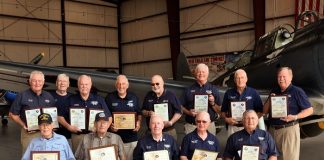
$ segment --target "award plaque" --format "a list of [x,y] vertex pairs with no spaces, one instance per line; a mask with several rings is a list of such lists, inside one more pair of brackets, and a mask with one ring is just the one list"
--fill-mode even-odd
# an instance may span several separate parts
[[26,130],[30,131],[37,130],[39,129],[38,122],[38,117],[41,113],[41,112],[40,108],[36,109],[33,109],[25,110],[26,121],[27,125],[26,123],[28,129]]
[[117,154],[116,145],[110,145],[108,146],[100,147],[92,148],[88,149],[89,153],[90,160],[116,160],[118,159]]
[[271,117],[274,118],[279,118],[286,117],[288,114],[288,100],[287,102],[288,97],[286,96],[271,96],[271,102],[270,100],[271,106]]
[[195,95],[194,98],[194,110],[197,112],[201,112],[203,111],[208,112],[208,95],[206,94],[204,95]]
[[75,126],[79,128],[80,129],[86,129],[86,109],[84,108],[70,108],[70,124],[73,126]]
[[113,116],[113,120],[114,126],[116,129],[135,129],[136,127],[136,112],[112,112]]
[[163,121],[169,121],[168,107],[168,103],[163,103],[159,104],[154,104],[154,110],[155,114],[161,117],[162,117]]
[[29,159],[34,160],[60,160],[60,152],[58,151],[31,151],[31,158]]
[[42,112],[45,113],[47,113],[51,115],[53,122],[54,128],[59,128],[59,125],[57,115],[58,117],[57,108],[55,107],[49,107],[45,108],[42,108]]
[[216,160],[218,153],[218,152],[209,151],[205,150],[195,149],[193,155],[192,160]]
[[244,101],[234,101],[230,102],[230,107],[231,117],[235,119],[237,121],[242,121],[243,115],[243,114],[246,110],[246,102]]
[[91,131],[93,130],[94,126],[95,117],[97,113],[104,112],[103,110],[97,109],[89,109],[89,117],[88,126],[88,130]]
[[243,145],[242,149],[241,152],[242,150],[241,156],[241,160],[259,160],[259,150],[260,150],[259,146],[253,146],[247,145]]
[[169,160],[169,155],[167,150],[158,150],[156,151],[152,151],[144,152],[144,160]]

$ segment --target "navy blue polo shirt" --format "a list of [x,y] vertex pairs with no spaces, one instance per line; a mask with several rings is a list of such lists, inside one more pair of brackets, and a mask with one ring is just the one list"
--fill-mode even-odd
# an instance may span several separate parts
[[34,109],[46,107],[55,107],[55,103],[54,99],[50,93],[46,91],[43,90],[39,96],[30,89],[28,89],[18,94],[16,98],[12,104],[10,110],[10,112],[14,114],[15,115],[20,115],[21,120],[26,124],[26,120],[25,111],[27,109]]
[[222,105],[221,112],[229,113],[230,111],[230,102],[235,101],[245,101],[246,103],[246,109],[249,110],[253,110],[257,112],[263,112],[263,104],[261,99],[259,95],[256,90],[252,88],[247,86],[244,90],[241,95],[239,93],[236,88],[234,88],[230,89],[225,92]]
[[[172,119],[173,115],[176,113],[182,114],[180,101],[179,101],[174,93],[170,91],[166,90],[164,90],[163,94],[159,97],[157,97],[156,93],[152,92],[154,91],[149,91],[145,97],[143,103],[143,105],[142,110],[153,111],[154,111],[154,104],[167,103],[168,105],[168,110],[169,120]],[[149,125],[150,117],[146,117],[146,121],[147,125]]]
[[271,156],[277,156],[280,154],[279,153],[274,140],[270,134],[266,131],[258,129],[255,129],[252,134],[250,134],[244,129],[242,130],[234,133],[228,138],[227,142],[223,156],[224,158],[226,157],[232,159],[235,157],[235,159],[240,159],[239,155],[238,154],[238,150],[241,154],[242,145],[252,145],[259,146],[260,148],[260,152],[259,159],[262,160],[266,160]]
[[[215,98],[215,102],[217,105],[221,106],[221,100],[219,92],[215,85],[212,85],[212,84],[208,82],[201,86],[196,82],[195,83],[185,90],[185,91],[181,99],[181,103],[186,109],[191,110],[189,109],[194,109],[194,97],[195,95],[204,94],[212,94]],[[215,121],[217,117],[215,112],[210,105],[208,108],[208,112],[210,115],[211,121]],[[187,115],[186,115],[185,119],[187,123],[195,124],[195,117],[194,117]]]
[[192,159],[193,154],[195,149],[207,150],[209,151],[218,152],[219,154],[220,150],[220,147],[218,139],[212,134],[211,133],[207,131],[208,134],[206,139],[205,140],[201,139],[197,133],[197,129],[194,130],[194,131],[186,135],[183,139],[181,147],[180,156],[186,156],[189,160]]
[[[291,84],[285,91],[281,92],[280,86],[274,89],[273,89],[271,93],[275,93],[277,95],[287,95],[288,97],[288,114],[295,115],[299,113],[303,110],[311,107],[311,105],[306,94],[305,93],[301,88]],[[269,121],[271,126],[272,125],[283,125],[287,123],[287,122],[280,120],[280,118],[272,118],[270,113]]]
[[162,138],[158,142],[154,140],[151,134],[149,134],[139,140],[136,147],[135,148],[133,154],[133,160],[143,160],[144,158],[144,152],[151,151],[163,150],[167,150],[169,154],[169,159],[172,160],[178,160],[179,158],[179,148],[176,143],[176,142],[173,137],[167,134],[163,134]]
[[[108,94],[105,100],[108,107],[111,112],[136,112],[137,115],[141,115],[141,113],[139,105],[139,100],[137,96],[133,93],[131,92],[127,92],[127,94],[125,98],[120,98],[117,91],[115,91],[110,94]],[[118,134],[121,137],[124,143],[126,143],[133,142],[138,140],[138,137],[137,132],[135,132],[131,129],[126,130],[122,129],[123,130],[120,129],[116,132],[114,133]]]

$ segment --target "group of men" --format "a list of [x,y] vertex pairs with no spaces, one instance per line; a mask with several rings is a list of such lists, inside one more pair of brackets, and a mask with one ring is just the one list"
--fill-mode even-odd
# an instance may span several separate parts
[[[126,75],[120,75],[116,78],[115,91],[107,95],[105,99],[95,93],[91,92],[92,82],[90,77],[82,74],[78,79],[79,93],[71,94],[67,92],[69,85],[69,77],[64,74],[59,74],[56,82],[57,90],[50,93],[42,89],[45,82],[45,75],[39,71],[31,72],[29,80],[30,88],[18,95],[11,107],[9,115],[17,123],[21,126],[21,142],[24,155],[22,159],[29,159],[32,151],[60,151],[60,159],[90,159],[89,150],[94,148],[115,145],[117,157],[122,160],[131,159],[140,160],[144,159],[146,153],[154,151],[165,151],[170,159],[195,159],[198,154],[203,151],[208,151],[210,155],[220,152],[220,145],[216,136],[215,121],[222,117],[228,126],[228,138],[224,153],[215,155],[219,158],[228,159],[241,159],[243,146],[259,146],[258,159],[270,159],[299,160],[300,139],[298,119],[306,117],[312,114],[313,110],[304,91],[291,83],[293,75],[291,69],[287,67],[279,68],[277,76],[278,86],[272,90],[264,105],[257,91],[246,85],[248,80],[246,72],[241,69],[237,70],[234,75],[235,87],[226,91],[222,100],[217,87],[208,82],[209,68],[204,64],[198,64],[195,69],[196,82],[187,88],[180,99],[172,92],[164,88],[164,82],[162,76],[154,75],[151,79],[152,90],[147,93],[143,101],[144,105],[140,106],[138,97],[133,93],[128,91],[129,83]],[[50,114],[42,113],[38,116],[39,131],[30,131],[27,126],[26,115],[26,110],[43,108],[57,106],[59,127],[54,131],[53,120]],[[92,109],[99,110],[94,117],[94,129],[81,129],[71,124],[70,120],[71,108],[83,108],[88,112]],[[287,117],[272,117],[270,110],[271,106],[270,97],[276,95],[286,95],[288,99]],[[135,127],[131,129],[118,129],[112,118],[114,112],[135,113]],[[178,137],[174,125],[181,117],[183,113],[185,117],[184,129],[186,134],[182,141],[181,148],[177,145],[176,141]],[[233,118],[231,111],[231,103],[238,101],[245,102],[245,111],[240,119]],[[269,132],[258,128],[258,124],[263,122],[262,117],[269,114]],[[206,97],[206,110],[198,111],[196,107],[198,99]],[[140,138],[138,134],[144,117],[148,128],[145,136]],[[156,109],[166,106],[166,113],[161,115]],[[205,103],[200,101],[199,105]]]

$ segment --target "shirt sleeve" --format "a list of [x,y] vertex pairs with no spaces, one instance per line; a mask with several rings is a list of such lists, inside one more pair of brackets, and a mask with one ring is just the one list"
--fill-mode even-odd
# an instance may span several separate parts
[[215,99],[215,103],[220,106],[222,105],[222,101],[218,90],[216,87],[216,86],[213,85],[213,93],[212,93]]
[[29,160],[30,159],[31,147],[33,144],[33,142],[31,142],[28,146],[22,158],[22,160]]
[[173,138],[173,146],[172,144],[173,148],[172,146],[173,150],[172,148],[173,151],[172,160],[178,160],[179,158],[179,148],[175,140]]
[[298,105],[299,107],[300,105],[301,110],[306,109],[311,107],[311,105],[307,97],[307,96],[304,91],[300,88],[298,88],[298,92],[296,94],[297,97],[296,98]]
[[143,160],[143,153],[144,151],[141,146],[142,144],[142,142],[143,141],[139,140],[133,152],[133,160]]
[[81,144],[80,142],[75,153],[75,157],[77,160],[81,160],[85,159],[85,151],[84,153],[85,147],[84,149],[85,145],[84,147],[84,142],[85,136],[82,141],[81,140]]
[[188,136],[185,136],[183,139],[181,146],[180,155],[181,156],[187,156],[188,159],[189,153],[189,143],[190,145]]
[[22,93],[21,93],[19,94],[18,94],[11,106],[10,111],[12,113],[15,115],[19,115],[21,110],[21,103],[22,97]]
[[235,144],[233,142],[234,139],[232,135],[228,138],[226,145],[223,156],[223,158],[228,157],[226,158],[230,158],[232,159],[235,155],[235,153],[234,146],[231,145]]
[[125,150],[124,149],[124,145],[120,137],[118,135],[117,137],[118,141],[117,139],[118,143],[118,150],[119,158],[122,159],[122,157],[126,157]]
[[172,105],[175,113],[177,113],[182,114],[181,105],[180,101],[179,100],[173,92],[171,92],[173,98],[172,102],[175,104]]
[[267,136],[268,142],[267,140],[268,144],[267,153],[268,157],[273,156],[279,156],[279,153],[274,140],[272,136],[268,133],[267,132]]

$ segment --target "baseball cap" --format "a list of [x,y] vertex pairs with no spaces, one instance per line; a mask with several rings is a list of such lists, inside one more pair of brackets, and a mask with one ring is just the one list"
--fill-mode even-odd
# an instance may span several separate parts
[[104,112],[100,112],[96,114],[95,118],[95,122],[99,122],[97,121],[102,120],[108,121],[109,119],[109,118]]
[[46,123],[51,124],[53,122],[52,119],[51,115],[47,113],[43,113],[39,115],[38,118],[38,125],[43,124],[41,123]]

